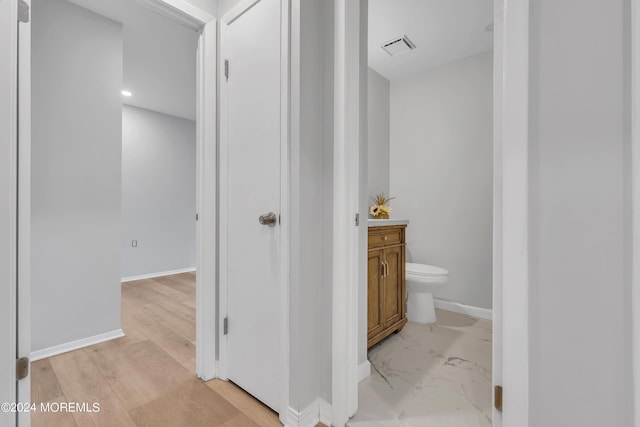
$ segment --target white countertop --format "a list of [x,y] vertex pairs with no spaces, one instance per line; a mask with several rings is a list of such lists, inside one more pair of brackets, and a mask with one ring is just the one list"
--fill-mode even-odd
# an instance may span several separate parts
[[409,224],[409,220],[405,219],[368,219],[368,226],[371,227],[394,226],[397,225],[405,225]]

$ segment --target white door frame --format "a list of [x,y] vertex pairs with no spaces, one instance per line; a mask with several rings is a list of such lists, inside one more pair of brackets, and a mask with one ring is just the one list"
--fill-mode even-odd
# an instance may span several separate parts
[[633,427],[640,427],[640,24],[640,0],[631,0],[631,15],[630,19],[631,31],[631,114],[632,185],[632,260],[631,264],[632,268],[632,342],[633,386]]
[[[359,210],[359,172],[360,112],[360,29],[361,9],[368,0],[335,0],[334,77],[334,150],[333,203],[333,265],[332,312],[332,425],[340,427],[357,411],[358,387],[358,284],[360,256],[358,232],[354,217]],[[366,223],[367,213],[361,213],[363,227]]]
[[[19,357],[29,357],[31,348],[31,297],[30,293],[31,275],[30,263],[31,221],[31,199],[30,195],[31,185],[31,52],[31,22],[18,24],[19,43],[18,48],[18,60],[19,80],[18,91],[19,103],[18,108],[18,196],[18,259],[18,296],[17,300],[18,308],[17,353]],[[29,376],[28,380],[18,381],[18,402],[31,402],[31,382]],[[18,425],[29,425],[29,413],[18,413]],[[31,0],[27,0],[29,7],[31,9]],[[28,193],[28,197],[21,196]]]
[[[18,59],[17,55],[18,37],[17,21],[10,16],[17,17],[17,0],[8,0],[1,3],[2,15],[9,14],[10,22],[1,21],[0,28],[2,33],[0,51],[2,55],[0,97],[0,141],[2,153],[2,175],[0,179],[0,190],[3,207],[8,206],[8,212],[2,214],[2,236],[10,236],[7,242],[3,237],[2,244],[9,254],[8,260],[3,258],[1,283],[3,296],[1,313],[9,323],[9,343],[2,343],[3,352],[1,360],[0,373],[2,396],[16,398],[15,359],[17,352],[17,264],[17,235],[16,231],[17,219],[17,192],[18,166],[17,139],[18,134],[17,121],[18,114],[17,107],[17,82]],[[17,417],[11,414],[0,414],[0,426],[12,427],[16,425]],[[4,156],[8,151],[9,157]],[[9,43],[4,42],[8,39]]]
[[500,356],[502,365],[493,373],[494,385],[503,385],[505,392],[503,398],[503,414],[494,413],[494,425],[509,427],[527,427],[529,423],[529,249],[529,225],[528,221],[529,197],[528,121],[529,109],[529,39],[530,8],[528,0],[495,0],[494,6],[498,31],[495,35],[494,50],[500,61],[500,68],[494,71],[494,82],[498,85],[501,96],[494,101],[494,115],[498,116],[494,139],[494,154],[498,156],[494,169],[494,197],[502,199],[498,209],[499,216],[494,214],[494,246],[498,248],[494,253],[501,268],[494,276],[494,294],[502,297],[498,302],[498,321],[494,316],[494,335],[498,340],[493,349]]
[[[494,275],[495,312],[494,321],[494,352],[498,353],[494,365],[494,382],[505,387],[503,414],[494,413],[494,426],[528,427],[529,412],[528,229],[528,78],[529,56],[529,0],[494,0],[495,21],[494,40],[496,98],[494,102],[494,209],[494,255],[498,269]],[[357,274],[359,259],[358,238],[352,222],[358,207],[358,158],[359,126],[358,95],[359,79],[360,1],[336,0],[335,15],[335,112],[334,165],[334,267],[332,324],[332,402],[333,426],[342,426],[357,409],[357,329],[358,325]],[[361,218],[367,218],[366,212],[361,212]]]
[[[216,68],[217,18],[183,0],[136,0],[141,4],[199,32],[197,59],[197,140],[196,146],[197,170],[196,185],[198,222],[196,230],[196,258],[197,272],[196,297],[196,375],[203,380],[208,380],[216,377],[216,321],[217,317],[216,284],[216,223],[217,219],[216,204],[217,185],[216,176],[217,169],[216,144]],[[30,225],[30,205],[31,191],[29,179],[31,142],[29,129],[31,128],[30,69],[29,59],[31,51],[30,43],[20,43],[21,67],[19,71],[20,91],[20,157],[12,159],[20,171],[19,238],[18,269],[20,273],[18,285],[19,298],[18,340],[21,356],[30,356],[30,273],[31,268]],[[30,402],[28,380],[19,389],[19,402]],[[28,412],[20,415],[20,422],[28,426]],[[30,34],[30,24],[20,31],[21,36]]]
[[[290,0],[281,0],[281,72],[281,163],[280,244],[280,265],[278,275],[279,297],[279,306],[280,362],[278,368],[282,382],[279,415],[284,425],[289,407],[290,349],[289,323],[290,319],[289,295],[290,289],[290,230],[291,226],[290,189],[291,168],[290,163],[290,47]],[[228,154],[227,134],[228,92],[225,84],[220,84],[220,142],[219,163],[220,167],[219,186],[220,195],[219,202],[219,248],[226,248],[228,239],[227,228],[227,204],[228,184],[227,180]],[[227,381],[228,342],[223,329],[223,320],[227,315],[228,287],[227,253],[221,249],[219,253],[219,297],[220,305],[218,333],[220,337],[219,344],[218,377]],[[221,18],[220,31],[220,47],[221,55],[219,75],[224,76],[224,53],[226,37],[228,37],[228,25],[261,0],[242,0]]]

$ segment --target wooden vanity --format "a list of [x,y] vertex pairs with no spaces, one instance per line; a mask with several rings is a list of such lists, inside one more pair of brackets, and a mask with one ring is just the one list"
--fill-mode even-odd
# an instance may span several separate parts
[[408,221],[400,221],[370,220],[368,231],[368,328],[367,333],[368,349],[392,333],[397,333],[403,328],[407,321],[406,316],[406,287],[405,274],[406,244],[405,233]]

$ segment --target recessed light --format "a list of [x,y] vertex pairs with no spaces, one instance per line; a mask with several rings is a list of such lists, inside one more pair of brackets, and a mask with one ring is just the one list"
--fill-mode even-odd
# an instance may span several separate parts
[[121,93],[122,95],[126,97],[130,97],[132,96],[132,92],[131,92],[127,90],[123,90]]

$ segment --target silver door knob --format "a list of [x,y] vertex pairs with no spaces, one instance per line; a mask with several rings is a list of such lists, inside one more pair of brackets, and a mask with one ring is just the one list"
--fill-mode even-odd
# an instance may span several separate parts
[[275,213],[271,212],[268,213],[260,216],[259,219],[259,223],[263,225],[267,225],[271,227],[275,226],[277,222],[277,217]]

